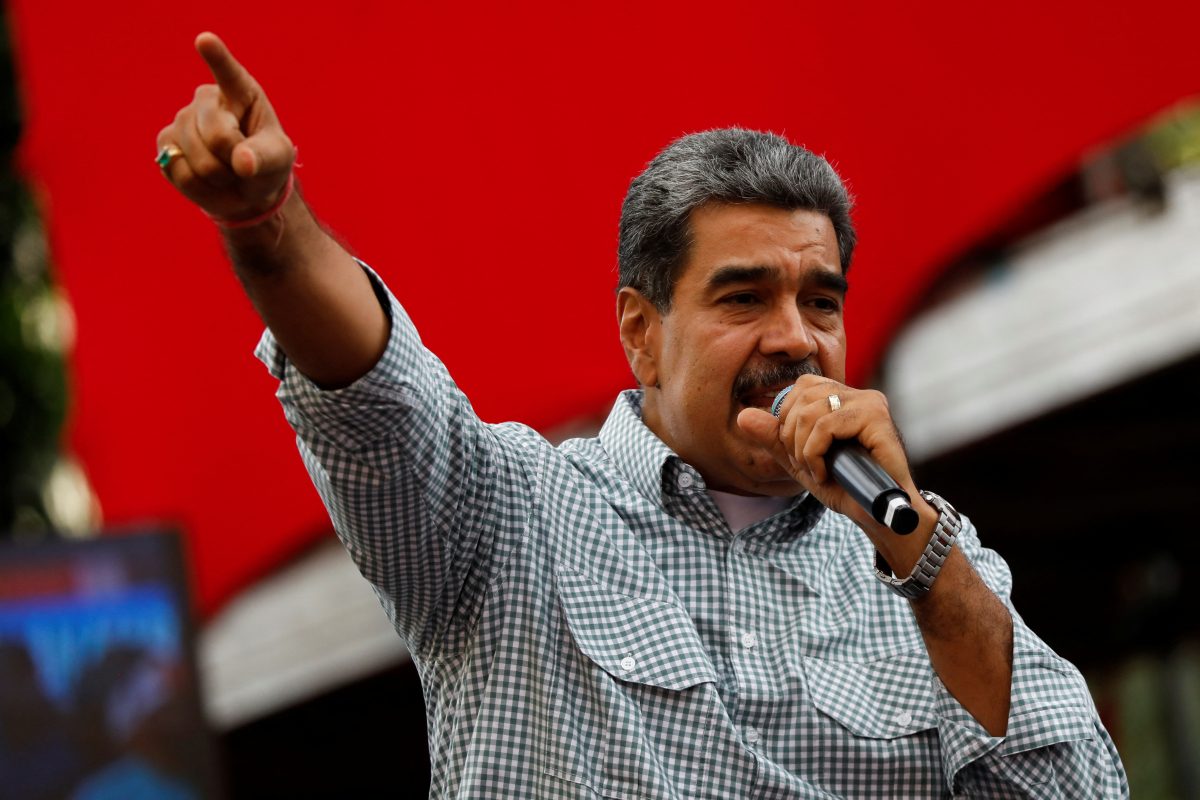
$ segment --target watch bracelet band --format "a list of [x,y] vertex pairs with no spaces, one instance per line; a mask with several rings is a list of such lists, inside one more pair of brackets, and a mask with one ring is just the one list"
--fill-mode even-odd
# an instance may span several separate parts
[[875,576],[897,594],[908,599],[914,599],[923,595],[930,590],[953,546],[962,526],[961,517],[951,504],[932,492],[920,491],[921,496],[940,513],[929,542],[907,578],[902,579],[895,577],[886,561],[877,550],[875,558]]

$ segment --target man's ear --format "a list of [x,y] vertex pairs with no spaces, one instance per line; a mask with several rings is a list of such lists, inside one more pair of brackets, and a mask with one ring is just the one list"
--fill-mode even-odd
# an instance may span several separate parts
[[642,387],[655,387],[658,383],[658,358],[661,342],[661,320],[659,310],[638,290],[628,286],[620,289],[617,298],[617,313],[621,341],[634,376]]

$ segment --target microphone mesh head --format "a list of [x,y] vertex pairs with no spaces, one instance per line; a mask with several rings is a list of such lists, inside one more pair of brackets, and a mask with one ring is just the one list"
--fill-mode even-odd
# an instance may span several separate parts
[[773,416],[778,417],[784,400],[788,394],[794,387],[794,385],[789,385],[780,391],[773,400],[771,407],[771,412]]

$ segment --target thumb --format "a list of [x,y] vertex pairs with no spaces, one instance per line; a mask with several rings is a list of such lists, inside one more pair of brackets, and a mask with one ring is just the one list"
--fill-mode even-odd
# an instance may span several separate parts
[[277,174],[286,175],[290,170],[295,160],[295,149],[289,138],[281,130],[267,130],[249,137],[238,143],[231,153],[230,163],[233,170],[239,177],[248,178]]
[[801,468],[796,465],[791,454],[780,437],[781,420],[765,410],[751,407],[743,409],[735,419],[738,427],[748,438],[768,451],[776,461],[798,480]]
[[757,408],[745,408],[737,415],[737,426],[756,443],[773,451],[776,446],[780,446],[779,438],[780,420],[764,410]]

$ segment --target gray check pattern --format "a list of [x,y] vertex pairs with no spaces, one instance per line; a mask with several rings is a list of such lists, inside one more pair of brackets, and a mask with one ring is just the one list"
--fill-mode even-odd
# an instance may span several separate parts
[[[853,523],[805,497],[768,519],[735,534],[705,491],[704,480],[641,424],[639,392],[622,393],[598,436],[552,446],[527,426],[483,423],[378,278],[370,273],[393,324],[389,347],[372,372],[344,390],[320,391],[290,364],[267,332],[256,353],[281,383],[278,394],[306,465],[341,540],[373,587],[420,670],[427,707],[433,798],[641,798],[1122,797],[1129,793],[1120,760],[1078,672],[1031,633],[1016,614],[1011,718],[1007,737],[991,738],[946,690],[932,671],[908,603],[887,590],[873,575],[873,547]],[[1009,597],[1010,571],[966,521],[958,544],[998,596]]]

